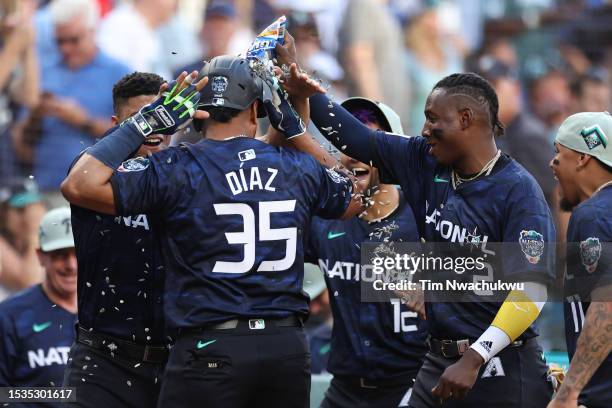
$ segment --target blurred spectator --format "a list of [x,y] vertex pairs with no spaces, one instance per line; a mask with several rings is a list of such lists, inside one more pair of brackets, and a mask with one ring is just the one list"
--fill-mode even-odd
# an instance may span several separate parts
[[126,64],[133,70],[143,72],[154,72],[165,78],[169,78],[171,74],[167,60],[167,56],[163,52],[163,48],[159,37],[155,31],[170,20],[176,11],[177,0],[134,0],[130,2],[125,2],[111,11],[102,21],[98,35],[98,43],[103,51]]
[[9,130],[16,116],[20,106],[33,107],[38,103],[39,93],[39,81],[38,64],[35,46],[35,35],[33,25],[33,15],[36,9],[36,0],[5,0],[0,3],[0,63],[0,187],[10,178],[19,174],[10,140]]
[[530,103],[533,113],[546,125],[549,140],[552,141],[558,127],[572,112],[572,97],[569,86],[568,80],[564,74],[558,71],[550,71],[550,72],[534,80],[531,85],[530,90]]
[[611,101],[611,93],[609,85],[608,73],[604,68],[589,70],[585,75],[581,75],[573,81],[571,88],[575,103],[574,112],[593,112],[610,111]]
[[[0,349],[0,387],[38,387],[61,386],[70,348],[75,339],[75,330],[77,303],[77,263],[74,248],[74,241],[70,224],[70,210],[66,206],[49,212],[36,229],[40,231],[40,247],[37,251],[39,261],[45,272],[45,277],[42,283],[34,286],[1,303],[0,304],[0,338],[2,342]],[[58,407],[64,404],[45,404],[48,407]]]
[[505,126],[505,134],[497,140],[498,147],[516,160],[536,179],[543,191],[546,199],[550,206],[556,210],[555,182],[550,171],[549,164],[554,155],[552,144],[548,137],[547,130],[544,124],[524,110],[521,103],[521,88],[516,70],[491,56],[485,55],[478,60],[478,69],[480,74],[491,82],[499,98],[499,119]]
[[[98,50],[95,41],[95,30],[98,18],[97,4],[92,0],[54,0],[49,7],[55,30],[55,36],[62,58],[61,62],[46,67],[42,73],[42,97],[39,105],[29,113],[14,127],[13,136],[17,148],[21,153],[24,160],[33,159],[33,173],[41,190],[46,192],[58,190],[70,164],[81,150],[92,144],[94,138],[102,135],[110,125],[108,118],[113,114],[111,93],[113,84],[129,71],[128,67],[115,60]],[[25,129],[39,129],[39,134],[28,134]]]
[[233,55],[244,54],[248,48],[254,37],[253,33],[247,28],[240,28],[236,7],[232,1],[224,0],[212,0],[207,6],[204,12],[203,19],[203,24],[199,36],[201,51],[201,57],[189,64],[176,71],[174,76],[177,76],[182,70],[189,72],[202,69],[204,61],[207,61],[218,55]]
[[383,100],[392,108],[400,112],[408,106],[408,84],[404,69],[404,62],[402,54],[402,33],[398,23],[386,7],[387,0],[354,0],[349,2],[339,34],[341,47],[340,55],[343,65],[346,69],[350,96],[360,96],[379,101]]
[[42,270],[37,259],[36,250],[38,246],[38,227],[41,220],[46,211],[34,181],[26,179],[24,180],[15,180],[7,187],[0,189],[0,270],[0,287],[9,292],[24,289],[42,280]]
[[306,329],[310,347],[311,355],[311,370],[312,374],[318,374],[326,371],[327,364],[331,343],[331,338],[333,323],[328,291],[324,279],[323,272],[315,265],[308,263],[304,263],[304,291],[310,296],[310,316],[307,322]]
[[519,66],[518,61],[518,56],[515,48],[509,38],[505,37],[500,37],[488,42],[483,48],[483,54],[489,55],[497,60],[514,69],[518,69]]
[[301,68],[313,73],[315,77],[331,84],[333,88],[332,92],[335,99],[344,99],[346,96],[346,90],[342,83],[344,76],[344,71],[334,56],[326,52],[321,49],[320,38],[315,20],[313,14],[297,11],[287,11],[288,25],[294,38],[296,49],[300,59]]
[[[407,67],[411,88],[410,107],[401,106],[399,110],[395,108],[398,112],[408,113],[408,135],[420,135],[424,119],[424,108],[426,99],[434,85],[443,77],[453,73],[462,71],[462,57],[448,40],[442,36],[436,8],[431,6],[414,15],[406,29],[406,40],[407,46],[405,67]],[[403,75],[396,72],[388,77],[395,79],[387,83],[394,83],[396,77]]]

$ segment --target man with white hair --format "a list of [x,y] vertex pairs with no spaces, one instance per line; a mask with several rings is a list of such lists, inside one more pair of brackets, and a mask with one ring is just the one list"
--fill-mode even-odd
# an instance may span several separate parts
[[42,191],[58,190],[61,181],[65,175],[71,162],[81,150],[92,144],[94,138],[102,135],[110,126],[109,118],[113,113],[111,91],[114,83],[129,72],[129,68],[100,51],[96,44],[96,33],[99,17],[99,9],[96,0],[53,0],[48,7],[53,22],[55,39],[61,55],[61,61],[48,66],[42,71],[41,84],[42,97],[39,105],[17,127],[15,135],[19,143],[28,146],[33,142],[26,141],[24,129],[36,123],[42,117],[40,137],[33,149],[33,172]]
[[65,366],[68,360],[69,349],[74,340],[74,325],[76,320],[77,300],[77,263],[71,226],[71,216],[69,207],[61,207],[47,213],[41,222],[39,236],[40,246],[37,252],[40,263],[45,271],[45,277],[42,283],[33,286],[0,303],[0,382],[0,387],[38,387],[61,386]]

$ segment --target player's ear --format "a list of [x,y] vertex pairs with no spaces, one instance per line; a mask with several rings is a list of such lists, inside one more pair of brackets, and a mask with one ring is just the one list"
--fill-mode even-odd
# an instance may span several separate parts
[[117,116],[112,114],[111,119],[112,126],[115,126],[119,124],[119,120]]
[[579,171],[585,168],[588,164],[592,158],[593,157],[587,154],[581,153],[578,157],[576,168]]
[[466,130],[471,124],[474,118],[474,114],[473,110],[469,107],[464,107],[458,111],[459,117],[459,123],[462,130]]

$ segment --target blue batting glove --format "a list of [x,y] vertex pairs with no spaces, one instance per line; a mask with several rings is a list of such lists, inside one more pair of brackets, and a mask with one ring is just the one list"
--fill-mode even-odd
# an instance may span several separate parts
[[304,134],[306,130],[306,126],[300,117],[290,103],[288,99],[288,95],[279,85],[271,86],[268,82],[264,82],[264,90],[263,101],[264,107],[272,127],[280,132],[288,139]]

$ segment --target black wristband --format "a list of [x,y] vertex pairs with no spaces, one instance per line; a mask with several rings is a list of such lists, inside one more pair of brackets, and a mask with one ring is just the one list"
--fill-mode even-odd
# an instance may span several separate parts
[[112,132],[100,140],[86,151],[86,152],[102,162],[107,166],[114,170],[118,168],[122,162],[131,157],[139,148],[143,142],[143,137],[140,132],[136,129],[136,125],[128,120]]

